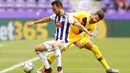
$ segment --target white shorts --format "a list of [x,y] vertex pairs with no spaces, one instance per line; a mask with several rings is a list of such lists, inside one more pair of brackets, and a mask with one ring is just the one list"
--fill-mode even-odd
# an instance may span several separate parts
[[[53,47],[52,49],[52,44],[56,43],[55,42],[55,40],[49,40],[51,41],[47,41],[43,43],[45,45],[48,50],[46,51],[54,51]],[[67,43],[62,40],[60,40],[61,42],[61,49],[65,49],[68,45],[68,43]]]

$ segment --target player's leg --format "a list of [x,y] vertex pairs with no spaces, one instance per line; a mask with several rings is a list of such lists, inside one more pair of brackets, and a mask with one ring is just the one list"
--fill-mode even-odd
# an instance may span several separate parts
[[118,73],[118,70],[112,69],[111,69],[104,58],[96,45],[95,45],[90,41],[89,41],[84,45],[84,49],[85,48],[93,52],[98,61],[102,64],[105,69],[107,73]]
[[[50,53],[52,54],[48,54],[47,57],[47,58],[49,62],[50,65],[56,58],[54,54],[55,53]],[[41,73],[44,72],[45,68],[45,66],[43,64],[40,69],[37,70],[37,73]],[[61,54],[62,53],[68,49],[72,44],[72,42],[68,43],[68,44],[66,48],[61,50]]]
[[[53,61],[54,63],[54,61],[56,58],[53,52],[51,55],[50,53],[47,57],[49,63],[50,65]],[[39,70],[45,71],[43,70],[45,70],[45,66],[43,64]],[[63,49],[62,52],[63,54]]]
[[93,52],[98,61],[103,65],[106,70],[108,70],[110,68],[103,57],[97,46],[95,45],[90,41],[84,45],[85,48]]
[[41,60],[45,67],[45,72],[50,73],[52,72],[52,70],[50,66],[46,56],[44,52],[45,51],[47,51],[48,50],[44,43],[37,45],[35,49],[35,51]]
[[61,41],[54,41],[56,42],[52,44],[52,48],[54,49],[54,53],[56,58],[57,65],[57,69],[58,73],[63,73],[61,60]]
[[[50,53],[52,54],[47,55],[47,58],[50,65],[55,59],[56,59],[54,53]],[[45,66],[43,64],[37,71],[37,73],[41,73],[44,72],[45,68]]]

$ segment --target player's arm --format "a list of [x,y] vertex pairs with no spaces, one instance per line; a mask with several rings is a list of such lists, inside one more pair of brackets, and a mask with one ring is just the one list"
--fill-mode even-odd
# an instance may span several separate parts
[[52,20],[48,17],[44,18],[43,18],[39,20],[33,22],[34,24],[45,23],[50,21]]
[[[89,39],[87,38],[89,37],[87,33],[85,34],[84,34],[82,39],[78,42],[76,44],[77,47],[82,48],[81,44],[83,44],[81,43]],[[92,27],[89,31],[91,34],[96,28],[96,26]],[[95,25],[95,24],[94,23],[94,25]]]
[[[79,41],[82,42],[87,39],[88,39],[89,35],[88,37],[88,34],[84,34],[83,38]],[[91,33],[95,30],[96,30],[96,26],[94,26],[88,31]],[[95,25],[97,24],[92,24]],[[95,36],[94,35],[94,37],[95,37]]]
[[[77,27],[81,30],[85,32],[90,36],[94,36],[94,34],[90,33],[84,26],[80,24],[76,18],[73,18],[70,14],[69,17],[69,23],[72,24]],[[78,14],[79,16],[81,15],[79,14]]]
[[41,23],[45,23],[51,21],[55,21],[56,14],[52,14],[51,16],[40,19],[36,21],[32,22],[28,24],[28,27],[32,27],[34,25]]
[[92,37],[92,36],[96,36],[95,35],[91,33],[82,25],[75,19],[74,18],[75,22],[74,25],[80,29],[81,30],[87,33],[88,35]]
[[40,19],[36,21],[32,22],[27,25],[28,27],[32,27],[34,25],[41,23],[45,23],[50,21],[52,20],[48,17],[46,17],[41,19]]

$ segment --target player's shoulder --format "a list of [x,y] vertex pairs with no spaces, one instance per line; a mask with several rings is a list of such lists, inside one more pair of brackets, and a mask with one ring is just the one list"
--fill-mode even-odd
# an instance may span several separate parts
[[56,16],[56,14],[54,13],[52,14],[50,15],[52,16]]
[[86,14],[91,15],[87,12],[81,11],[79,12],[67,13],[71,15],[80,14]]
[[66,13],[68,17],[69,15],[69,19],[71,17],[73,17],[74,13],[67,13]]
[[90,13],[82,11],[78,12],[75,14],[86,15],[90,15]]
[[78,12],[76,13],[83,14],[87,14],[87,12],[83,11]]

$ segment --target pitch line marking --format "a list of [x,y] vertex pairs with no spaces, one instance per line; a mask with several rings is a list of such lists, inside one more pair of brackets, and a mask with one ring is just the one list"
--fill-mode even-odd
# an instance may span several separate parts
[[[23,65],[24,65],[25,62],[33,62],[39,59],[39,57],[36,57],[31,59],[20,63],[10,67],[0,71],[0,73],[5,73],[10,71]],[[54,53],[52,52],[47,52],[49,53],[44,53],[47,55]]]
[[[36,57],[31,59],[20,63],[10,67],[0,71],[0,73],[5,73],[10,71],[21,66],[26,62],[33,62],[39,59],[39,57]],[[65,68],[65,70],[78,70],[76,69],[83,70],[103,70],[100,68]],[[46,53],[46,55],[53,53],[54,52],[49,52],[51,53]],[[130,70],[130,69],[118,69],[121,70]]]
[[31,59],[20,63],[10,67],[0,71],[0,73],[5,73],[12,70],[21,66],[24,65],[25,62],[31,62],[35,61],[39,59],[39,57],[37,57],[32,59]]

